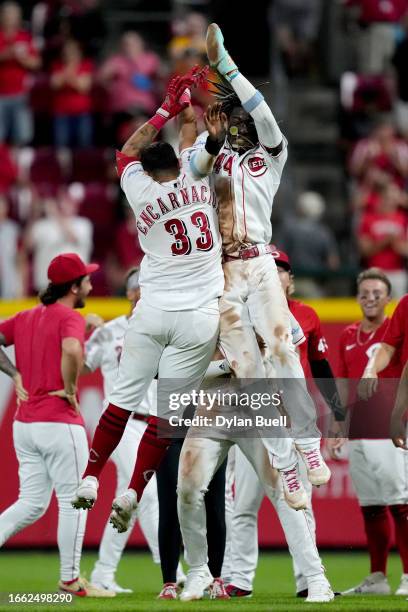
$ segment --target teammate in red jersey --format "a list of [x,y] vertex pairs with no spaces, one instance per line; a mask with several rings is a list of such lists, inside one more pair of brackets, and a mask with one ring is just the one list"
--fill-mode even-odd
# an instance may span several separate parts
[[408,400],[408,295],[404,295],[400,300],[395,310],[379,347],[371,357],[364,371],[359,388],[360,398],[367,399],[376,392],[378,385],[378,377],[398,354],[400,364],[403,369],[398,389],[397,399],[391,417],[391,436],[395,446],[407,450],[406,420],[405,416]]
[[[235,453],[235,498],[231,505],[227,503],[227,507],[232,514],[224,564],[223,575],[230,580],[226,591],[232,597],[247,597],[252,595],[252,586],[258,559],[257,514],[265,493],[251,466],[237,447]],[[272,252],[276,264],[281,284],[288,301],[289,310],[302,328],[305,337],[304,341],[296,344],[300,354],[300,359],[306,378],[313,376],[323,396],[335,414],[334,422],[343,418],[333,374],[328,359],[327,344],[323,335],[319,318],[313,308],[289,297],[293,291],[293,276],[289,259],[286,253],[275,248]],[[317,553],[314,534],[315,530],[315,521],[310,503],[302,516],[283,504],[277,494],[274,504],[286,536],[294,562],[294,569],[297,596],[302,597],[312,597],[315,603],[327,601],[322,593],[315,593],[316,583],[321,584],[324,592],[324,575],[319,574],[320,560]],[[305,474],[301,471],[302,481],[310,500],[312,489]],[[313,538],[306,538],[303,534],[304,529],[313,534]],[[227,501],[231,498],[227,490]]]
[[41,517],[48,508],[54,489],[58,503],[58,544],[60,556],[60,590],[78,596],[109,597],[115,596],[115,592],[94,587],[79,577],[81,553],[86,521],[86,511],[78,513],[71,508],[70,500],[78,484],[87,461],[88,447],[83,418],[79,409],[76,386],[83,362],[83,349],[86,327],[85,319],[75,310],[84,307],[86,298],[92,288],[89,275],[98,269],[98,264],[85,265],[77,254],[67,253],[54,258],[48,268],[49,286],[40,296],[42,303],[32,309],[23,311],[0,323],[0,346],[14,346],[16,363],[15,367],[0,347],[0,369],[15,380],[18,404],[13,427],[13,439],[19,466],[20,487],[18,500],[0,514],[0,547],[12,536]]
[[[355,385],[362,375],[370,358],[378,348],[382,340],[389,337],[390,326],[384,310],[390,300],[391,284],[386,275],[378,268],[372,268],[360,274],[357,280],[357,300],[363,312],[363,319],[345,328],[340,338],[340,350],[339,387],[343,402],[351,407],[350,435],[349,456],[351,475],[361,508],[364,521],[372,572],[359,585],[344,592],[343,594],[390,594],[391,590],[386,575],[387,558],[391,543],[390,510],[393,520],[404,572],[396,595],[408,595],[408,481],[407,477],[408,457],[394,448],[390,439],[366,439],[368,438],[387,438],[390,411],[393,404],[392,393],[393,380],[384,381],[384,390],[380,385],[375,399],[369,402],[358,398]],[[398,351],[395,351],[387,366],[380,374],[382,378],[395,379],[400,376],[401,366]],[[328,444],[333,458],[337,458],[337,452],[343,441],[329,440]]]

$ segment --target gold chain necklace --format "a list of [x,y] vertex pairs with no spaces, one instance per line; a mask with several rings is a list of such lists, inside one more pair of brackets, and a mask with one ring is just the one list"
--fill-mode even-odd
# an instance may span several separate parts
[[360,338],[362,332],[361,331],[361,324],[360,324],[357,331],[357,338],[356,336],[357,343],[359,346],[363,346],[369,343],[373,338],[376,332],[379,328],[380,326],[374,329],[368,337],[363,343]]

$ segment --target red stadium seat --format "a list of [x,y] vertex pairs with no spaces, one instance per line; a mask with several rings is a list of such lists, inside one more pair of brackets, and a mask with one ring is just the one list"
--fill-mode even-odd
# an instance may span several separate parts
[[116,186],[111,184],[99,183],[94,182],[83,185],[84,190],[81,204],[79,214],[90,219],[93,225],[94,231],[94,257],[98,259],[104,259],[109,249],[112,242],[114,229],[116,221],[115,209],[118,196],[118,190]]
[[95,148],[88,149],[79,149],[72,152],[72,163],[71,182],[75,182],[75,181],[84,183],[95,182],[106,182],[108,178],[109,163],[110,163],[107,151],[105,149]]
[[54,149],[46,147],[34,150],[34,156],[29,171],[29,179],[33,184],[39,194],[43,196],[47,196],[56,195],[59,189],[65,182],[63,168]]

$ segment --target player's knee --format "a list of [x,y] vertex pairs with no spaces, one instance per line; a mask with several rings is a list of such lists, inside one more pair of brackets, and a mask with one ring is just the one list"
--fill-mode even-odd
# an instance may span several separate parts
[[184,506],[195,506],[199,505],[204,501],[204,497],[205,491],[202,490],[196,487],[192,481],[188,481],[180,480],[177,489],[177,493],[180,504]]
[[40,500],[20,499],[20,503],[24,505],[28,519],[32,521],[37,520],[44,515],[48,507],[48,500],[44,501]]

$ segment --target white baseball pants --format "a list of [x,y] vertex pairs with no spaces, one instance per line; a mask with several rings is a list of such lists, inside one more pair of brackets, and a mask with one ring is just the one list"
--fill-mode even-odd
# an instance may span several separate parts
[[[191,568],[203,567],[207,562],[206,514],[205,510],[204,496],[214,474],[226,457],[231,446],[236,443],[251,463],[271,500],[275,495],[274,488],[279,485],[277,471],[272,469],[269,455],[260,438],[215,439],[205,438],[197,438],[187,435],[182,448],[179,465],[178,484],[178,508],[179,520],[184,543],[186,560]],[[279,450],[279,445],[284,445],[289,441],[285,438],[275,440],[275,450]]]
[[[230,582],[243,590],[252,590],[258,559],[258,531],[257,527],[258,513],[265,491],[253,468],[239,448],[235,448],[235,493],[231,518],[227,525],[231,525],[231,529],[227,534],[226,554],[223,570],[230,574]],[[277,513],[286,538],[293,563],[297,592],[307,588],[307,579],[323,573],[324,571],[316,546],[315,533],[315,522],[311,502],[305,511],[296,511],[290,508],[284,500],[280,487],[274,491],[274,496],[270,499]],[[311,501],[312,488],[308,480],[303,461],[299,461],[300,471],[303,483]]]
[[349,440],[349,454],[350,472],[360,506],[383,505],[396,505],[408,503],[408,452],[395,448],[391,440],[362,440]]
[[[287,301],[280,282],[275,262],[272,256],[268,254],[247,260],[240,260],[224,263],[225,289],[220,302],[220,345],[235,375],[239,378],[272,378],[291,379],[285,387],[284,403],[292,424],[292,434],[298,447],[305,450],[320,448],[320,433],[315,424],[316,416],[315,406],[308,393],[300,360],[292,341],[291,326]],[[273,449],[276,440],[266,437],[264,442],[269,451]],[[262,357],[257,337],[265,344],[265,353]]]
[[[198,387],[207,369],[215,350],[219,329],[219,317],[218,300],[212,302],[208,305],[194,310],[176,311],[165,311],[146,304],[142,298],[137,305],[129,321],[119,366],[118,375],[114,388],[108,399],[111,403],[123,409],[133,411],[142,401],[152,381],[158,372],[159,379],[175,379],[172,391],[181,393],[190,391],[192,387]],[[172,413],[164,413],[163,408],[158,416],[165,418]]]
[[[116,571],[134,524],[138,519],[142,531],[150,548],[155,564],[160,562],[158,543],[158,524],[159,512],[155,474],[148,484],[132,521],[131,527],[125,533],[118,533],[108,521],[106,525],[99,549],[99,556],[91,576],[91,581],[100,582],[109,582],[114,580]],[[117,469],[117,479],[116,496],[124,492],[128,487],[133,471],[139,444],[147,425],[144,421],[137,420],[130,418],[120,442],[111,457]]]
[[87,515],[85,510],[75,510],[71,505],[71,501],[81,481],[88,457],[88,444],[84,427],[62,423],[47,423],[43,422],[27,423],[15,421],[13,427],[13,436],[15,449],[19,465],[19,475],[20,487],[18,500],[0,515],[0,547],[12,536],[41,517],[48,508],[53,490],[55,490],[58,503],[58,529],[57,536],[60,559],[60,580],[68,581],[77,578],[80,573],[80,562]]

